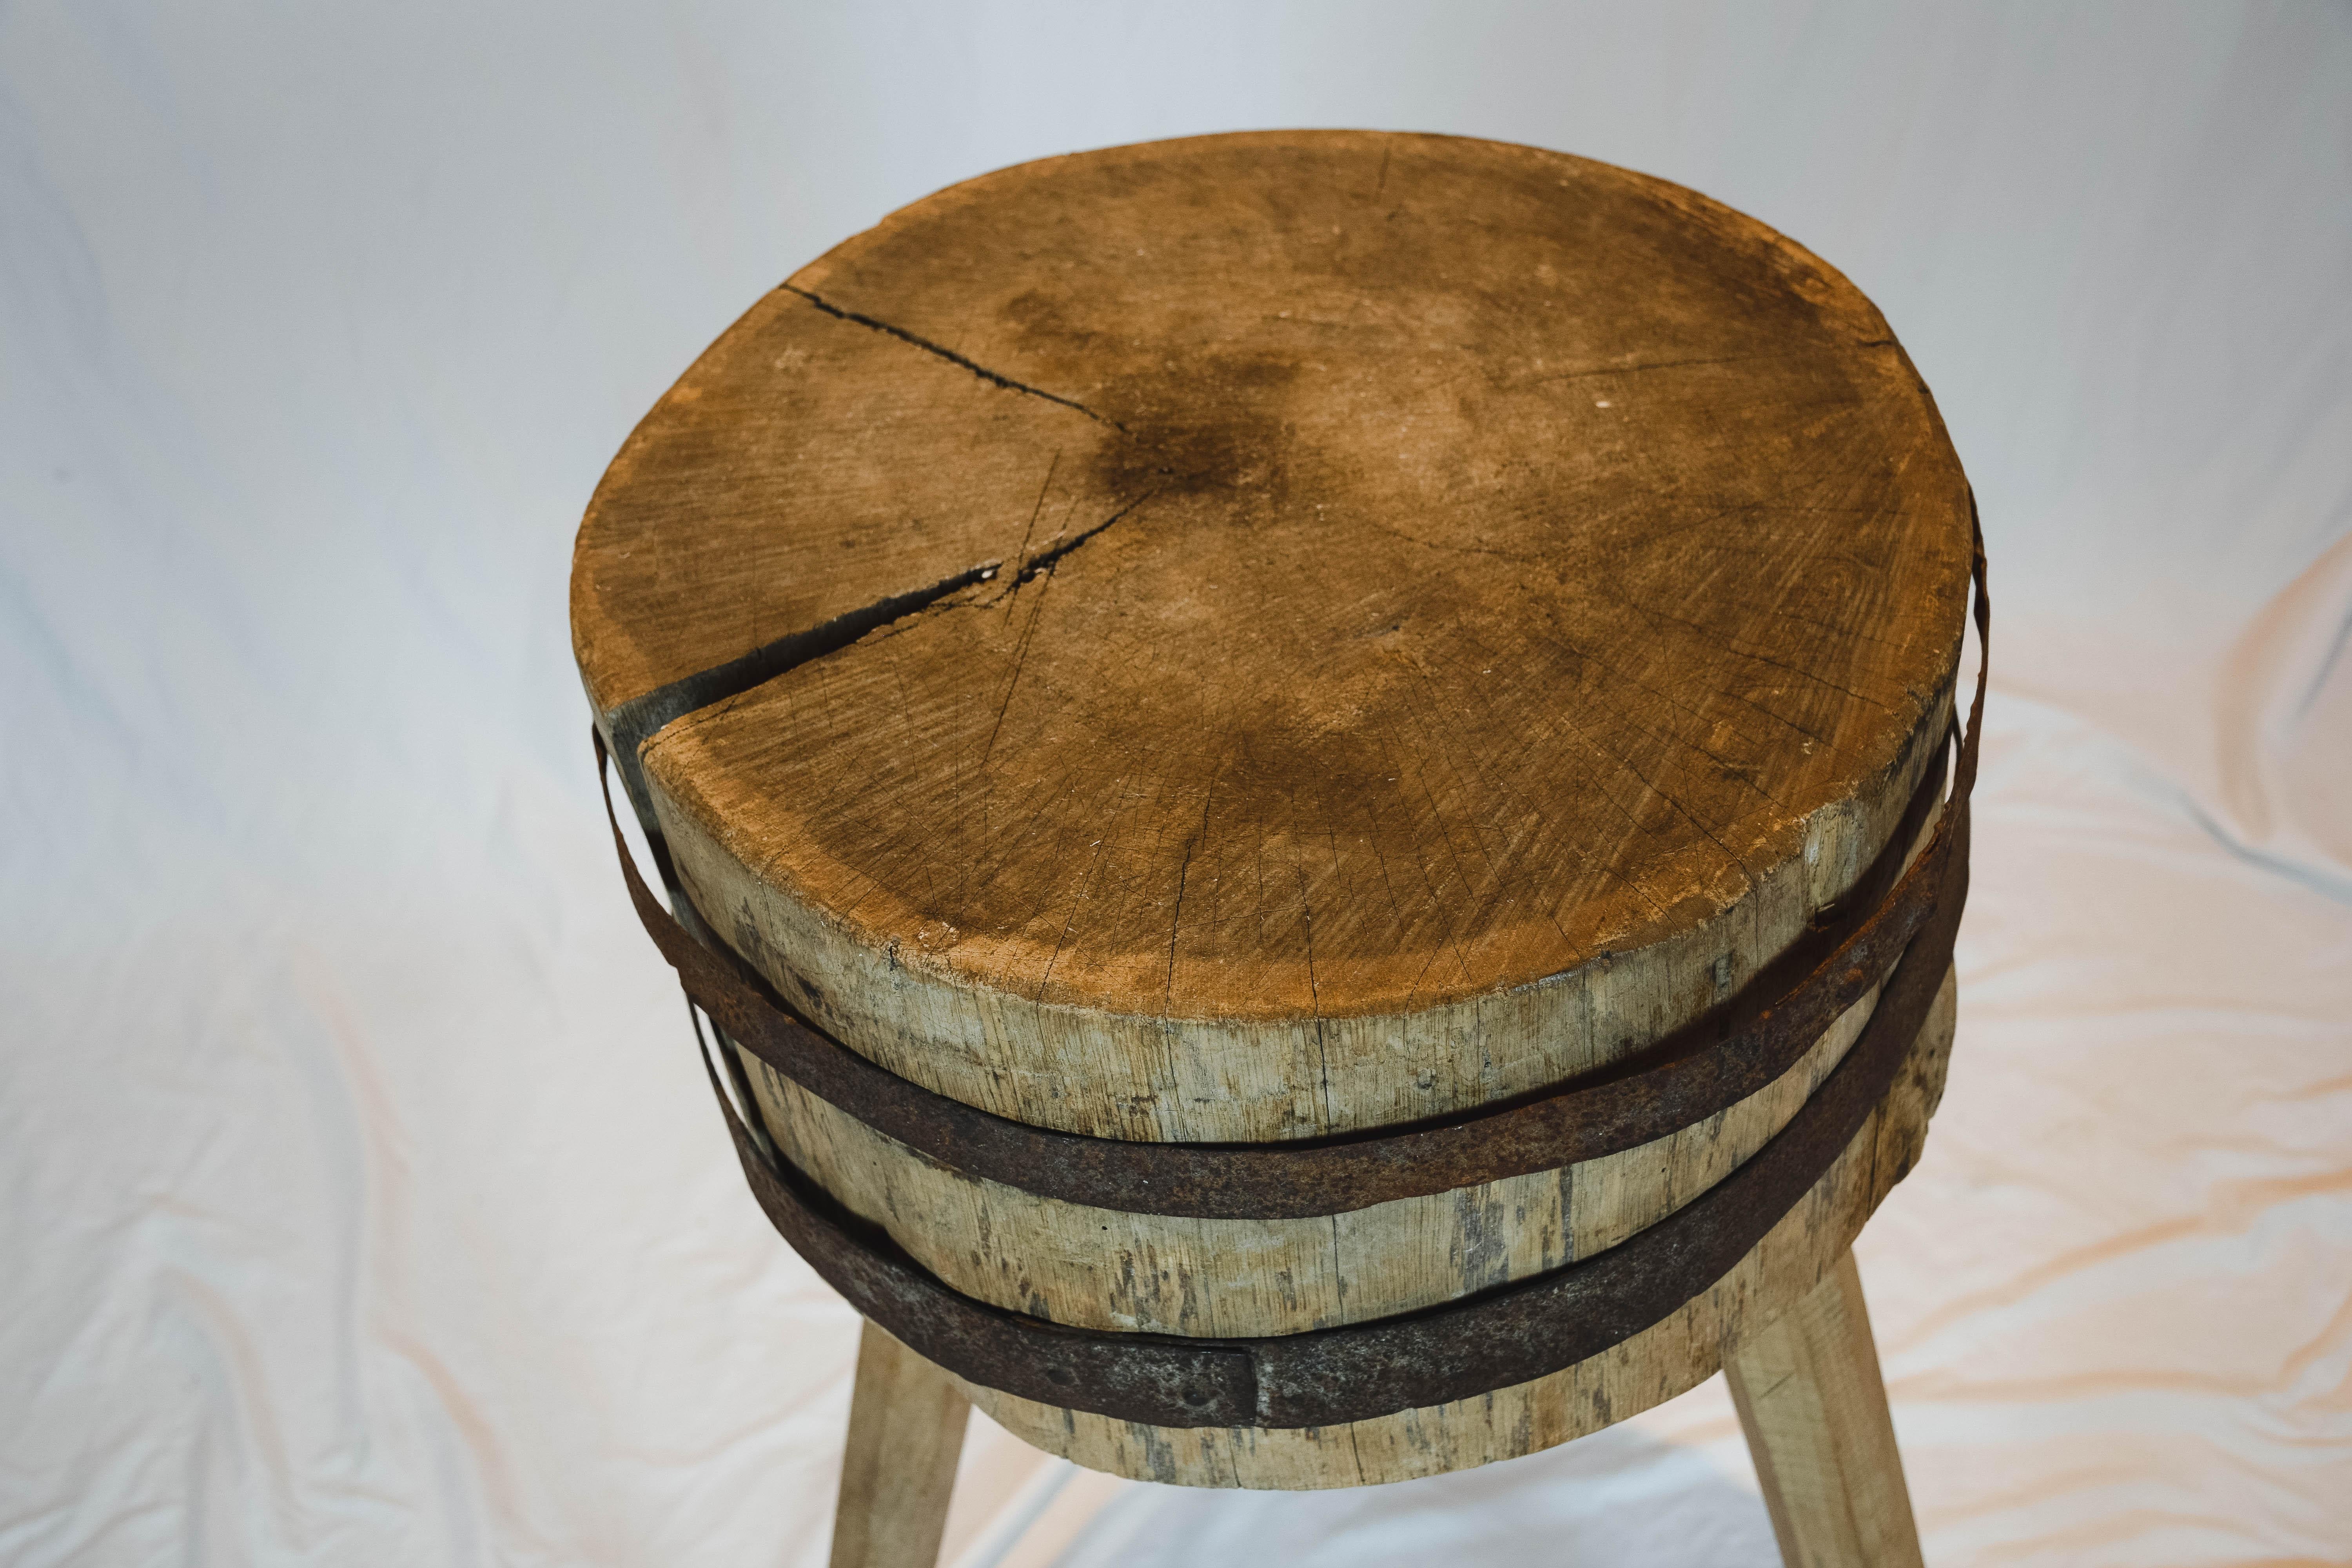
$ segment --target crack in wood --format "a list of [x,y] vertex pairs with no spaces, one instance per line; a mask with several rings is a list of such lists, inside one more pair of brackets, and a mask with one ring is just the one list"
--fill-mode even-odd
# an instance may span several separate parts
[[787,282],[779,288],[797,296],[825,314],[886,334],[960,367],[984,381],[1006,390],[1036,397],[1071,409],[1097,423],[1129,435],[1126,426],[1075,400],[1022,382],[988,368],[957,352],[889,322],[836,305],[814,292]]
[[886,597],[773,640],[719,665],[676,679],[615,706],[605,718],[606,734],[632,803],[650,832],[654,822],[639,762],[641,749],[662,729],[679,718],[740,695],[795,668],[848,646],[878,628],[926,608],[952,594],[994,576],[1003,563],[990,559],[929,585]]
[[[941,603],[956,594],[993,578],[1005,567],[1003,561],[990,559],[926,587],[891,595],[769,643],[725,663],[674,680],[617,706],[607,718],[608,740],[634,808],[649,833],[656,826],[643,777],[640,751],[658,731],[676,720],[734,699],[793,669],[849,647],[868,635],[935,608],[955,608]],[[1091,527],[1038,552],[1009,577],[1005,593],[1052,571],[1058,562],[1133,512],[1160,491],[1149,491]]]

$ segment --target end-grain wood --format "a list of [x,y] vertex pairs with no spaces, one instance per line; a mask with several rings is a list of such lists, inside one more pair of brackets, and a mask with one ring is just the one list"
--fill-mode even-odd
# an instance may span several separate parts
[[1835,270],[1764,226],[1668,183],[1548,152],[1449,138],[1304,131],[1155,143],[1024,164],[918,202],[800,272],[713,346],[630,438],[583,523],[572,581],[575,648],[601,718],[709,668],[770,649],[773,679],[668,723],[644,749],[642,777],[688,885],[719,930],[819,1024],[893,1071],[1016,1120],[1108,1136],[1265,1142],[1400,1122],[1490,1102],[1596,1067],[1713,1005],[1779,952],[1876,853],[1933,750],[1956,666],[1969,553],[1966,487],[1930,398],[1874,309]]

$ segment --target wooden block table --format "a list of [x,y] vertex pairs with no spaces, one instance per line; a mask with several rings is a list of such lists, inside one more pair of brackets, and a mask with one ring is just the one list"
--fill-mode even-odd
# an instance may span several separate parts
[[1948,1053],[1975,722],[1951,762],[1963,625],[1980,565],[1968,488],[1928,394],[1876,310],[1836,271],[1763,226],[1665,182],[1534,149],[1422,135],[1281,132],[1125,147],[1015,167],[929,196],[839,247],[754,305],[658,403],[612,464],[579,532],[571,603],[582,678],[676,910],[628,873],[646,923],[720,1035],[708,1060],[753,1191],[783,1234],[866,1315],[833,1562],[916,1565],[935,1557],[968,1400],[1039,1447],[1123,1475],[1192,1485],[1297,1489],[1382,1482],[1519,1456],[1601,1427],[1727,1370],[1789,1563],[1915,1563],[1918,1552],[1849,1243],[1919,1151]]

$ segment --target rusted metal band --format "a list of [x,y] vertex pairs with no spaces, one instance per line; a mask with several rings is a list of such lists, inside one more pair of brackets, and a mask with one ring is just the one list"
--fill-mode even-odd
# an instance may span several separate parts
[[[1541,1378],[1606,1351],[1666,1318],[1727,1274],[1831,1169],[1885,1097],[1929,1014],[1948,966],[1967,893],[1970,799],[1977,773],[1989,649],[1990,611],[1980,533],[1973,558],[1980,665],[1947,805],[1932,843],[1907,871],[1886,905],[1916,899],[1921,908],[1859,1038],[1783,1130],[1735,1172],[1671,1215],[1596,1257],[1455,1303],[1370,1323],[1264,1339],[1190,1339],[1068,1329],[977,1300],[952,1290],[787,1163],[721,1086],[708,1050],[703,1059],[752,1192],[781,1234],[864,1314],[922,1355],[972,1383],[1032,1401],[1153,1426],[1287,1428],[1330,1426],[1448,1403]],[[761,1010],[797,1026],[662,912],[620,848],[632,892],[657,941],[671,931],[690,1001],[749,992],[745,1036],[762,1026]],[[1000,1176],[1035,1193],[1055,1186],[1051,1161]],[[1104,1142],[1009,1124],[1041,1147]],[[731,1053],[721,1051],[746,1112],[758,1114]],[[1161,1153],[1185,1146],[1111,1144],[1114,1149]],[[881,1071],[811,1032],[834,1056]],[[1135,1205],[1142,1212],[1202,1212]],[[1287,1163],[1297,1152],[1265,1151]],[[1101,1202],[1089,1189],[1072,1201]]]
[[[1321,1140],[1252,1145],[1158,1142],[1097,1138],[1024,1124],[952,1100],[887,1071],[794,1016],[759,975],[720,942],[698,940],[659,900],[636,871],[614,813],[602,735],[594,742],[617,854],[636,912],[688,994],[723,1032],[792,1081],[884,1134],[956,1171],[1069,1203],[1122,1212],[1219,1218],[1310,1218],[1545,1171],[1634,1148],[1704,1121],[1759,1090],[1789,1070],[1835,1019],[1885,981],[1927,918],[1947,876],[1976,771],[1985,672],[1983,662],[1954,768],[1949,801],[1929,846],[1904,870],[1900,859],[1933,799],[1937,769],[1931,763],[1902,825],[1847,903],[1850,912],[1798,943],[1715,1015],[1603,1070],[1546,1091],[1430,1123]],[[685,917],[702,926],[656,833],[648,837],[662,879]],[[1989,656],[1989,609],[1980,533],[1973,555],[1980,659]]]
[[1261,1339],[1190,1339],[1068,1329],[962,1296],[912,1262],[881,1232],[847,1215],[818,1186],[780,1160],[711,1077],[752,1192],[782,1236],[862,1313],[923,1356],[971,1382],[1033,1401],[1159,1426],[1320,1427],[1448,1403],[1538,1379],[1603,1352],[1664,1319],[1728,1273],[1830,1169],[1886,1095],[1932,1007],[1948,963],[1967,887],[1968,806],[1963,797],[1947,816],[1954,845],[1928,920],[1898,963],[1859,1039],[1783,1131],[1734,1173],[1667,1218],[1595,1257],[1461,1302],[1364,1324]]

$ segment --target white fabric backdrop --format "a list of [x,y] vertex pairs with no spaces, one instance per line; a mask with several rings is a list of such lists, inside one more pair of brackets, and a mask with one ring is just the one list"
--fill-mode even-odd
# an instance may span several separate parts
[[[836,239],[942,183],[1049,152],[1206,130],[1305,123],[1425,128],[1538,142],[1690,183],[1800,237],[1878,300],[1937,394],[1983,503],[2000,614],[1957,1062],[1929,1152],[1860,1247],[1930,1561],[1938,1564],[2352,1563],[2352,11],[2341,5],[1524,7],[1466,4],[650,7],[603,2],[486,6],[15,5],[0,9],[0,1560],[12,1563],[821,1563],[855,1322],[770,1232],[740,1188],[663,969],[631,921],[599,824],[563,615],[571,530],[607,457],[670,378],[756,295]],[[1183,1493],[1070,1473],[976,1422],[949,1547],[967,1563],[1769,1563],[1770,1539],[1719,1383],[1598,1438],[1508,1466],[1386,1489],[1300,1497]]]

